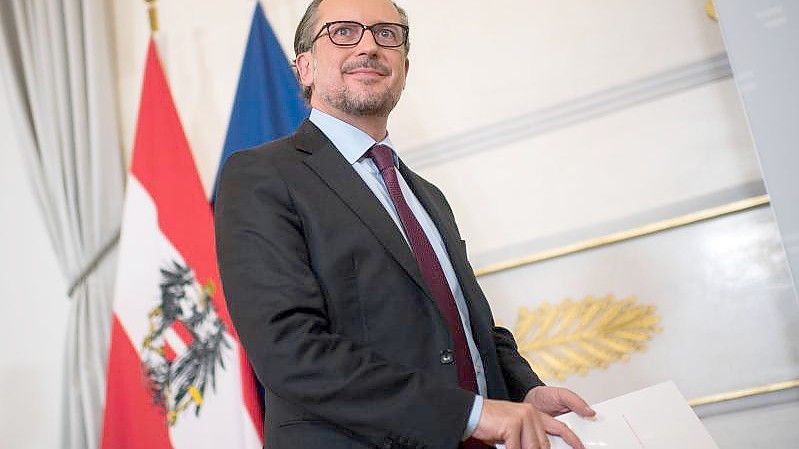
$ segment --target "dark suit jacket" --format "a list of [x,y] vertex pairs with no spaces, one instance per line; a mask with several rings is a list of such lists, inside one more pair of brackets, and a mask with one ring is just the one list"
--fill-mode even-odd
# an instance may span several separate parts
[[[419,272],[415,259],[394,222],[357,173],[318,128],[306,120],[295,135],[231,156],[222,170],[215,210],[218,259],[229,311],[244,348],[265,390],[265,436],[268,449],[392,448],[397,447],[455,449],[461,439],[475,395],[458,387],[457,370],[445,355],[453,348],[448,328]],[[439,228],[468,304],[473,334],[485,367],[489,398],[520,401],[529,389],[542,383],[519,354],[510,331],[495,326],[488,304],[476,280],[449,205],[440,190],[401,164],[399,170]]]

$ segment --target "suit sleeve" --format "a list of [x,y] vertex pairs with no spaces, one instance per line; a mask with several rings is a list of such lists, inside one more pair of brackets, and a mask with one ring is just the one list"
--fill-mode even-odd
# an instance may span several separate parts
[[368,348],[331,331],[323,294],[310,266],[301,219],[294,209],[290,192],[275,165],[264,161],[257,150],[235,153],[226,161],[221,175],[215,210],[218,260],[229,312],[243,345],[260,381],[275,394],[316,416],[376,445],[387,446],[396,441],[405,446],[456,447],[462,437],[475,394],[454,386],[442,384],[427,374],[383,359]]
[[527,361],[519,354],[517,346],[512,334],[508,329],[498,326],[493,326],[493,335],[499,361],[508,389],[511,400],[517,402],[521,402],[529,390],[535,387],[545,385],[532,369]]
[[[511,332],[507,329],[496,325],[491,315],[492,336],[496,347],[498,360],[512,401],[521,402],[529,390],[535,387],[545,385],[531,367],[525,358],[519,353],[517,345]],[[432,184],[428,184],[446,206],[456,230],[457,224],[451,207],[442,192]],[[476,288],[480,289],[480,294],[484,295],[478,283]]]

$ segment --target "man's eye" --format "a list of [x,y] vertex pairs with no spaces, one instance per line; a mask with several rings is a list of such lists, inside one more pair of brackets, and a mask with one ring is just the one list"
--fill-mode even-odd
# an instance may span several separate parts
[[346,37],[352,35],[355,31],[351,28],[345,27],[340,27],[342,28],[337,28],[333,30],[333,34],[336,36]]
[[396,32],[392,29],[387,28],[383,28],[378,30],[378,34],[384,38],[389,39],[395,39],[396,37]]

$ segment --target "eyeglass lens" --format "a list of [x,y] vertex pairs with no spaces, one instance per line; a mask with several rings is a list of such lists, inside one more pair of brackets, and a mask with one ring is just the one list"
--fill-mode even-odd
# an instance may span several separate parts
[[[354,45],[359,43],[365,30],[363,25],[357,22],[338,22],[329,24],[328,30],[330,38],[334,44],[341,45]],[[405,40],[405,31],[399,24],[383,23],[378,23],[368,27],[372,32],[375,40],[378,45],[386,47],[397,47],[403,45]]]

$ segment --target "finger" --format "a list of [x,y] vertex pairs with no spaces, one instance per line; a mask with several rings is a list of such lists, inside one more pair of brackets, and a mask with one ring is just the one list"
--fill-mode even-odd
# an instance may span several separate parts
[[541,449],[540,442],[538,432],[534,425],[531,424],[524,427],[520,436],[522,447],[525,449]]
[[592,417],[596,415],[596,413],[580,396],[568,389],[563,389],[561,396],[561,401],[569,410],[573,411],[579,415],[585,417]]
[[506,449],[526,449],[526,447],[522,446],[521,435],[521,427],[511,426],[505,436],[504,434],[504,442]]
[[585,448],[581,441],[573,431],[564,423],[548,416],[542,416],[542,420],[544,423],[545,430],[547,434],[557,436],[561,438],[570,446],[574,449],[585,449]]
[[522,431],[521,438],[524,449],[541,449],[540,433],[543,433],[543,429],[537,421],[538,414],[538,410],[530,406],[522,419]]
[[538,433],[539,442],[541,449],[550,449],[551,444],[548,437],[543,424],[539,418],[538,427],[539,430]]
[[530,405],[527,405],[521,418],[522,427],[521,430],[521,438],[523,449],[542,449],[540,438],[540,435],[544,432],[538,416],[539,412],[536,408]]

